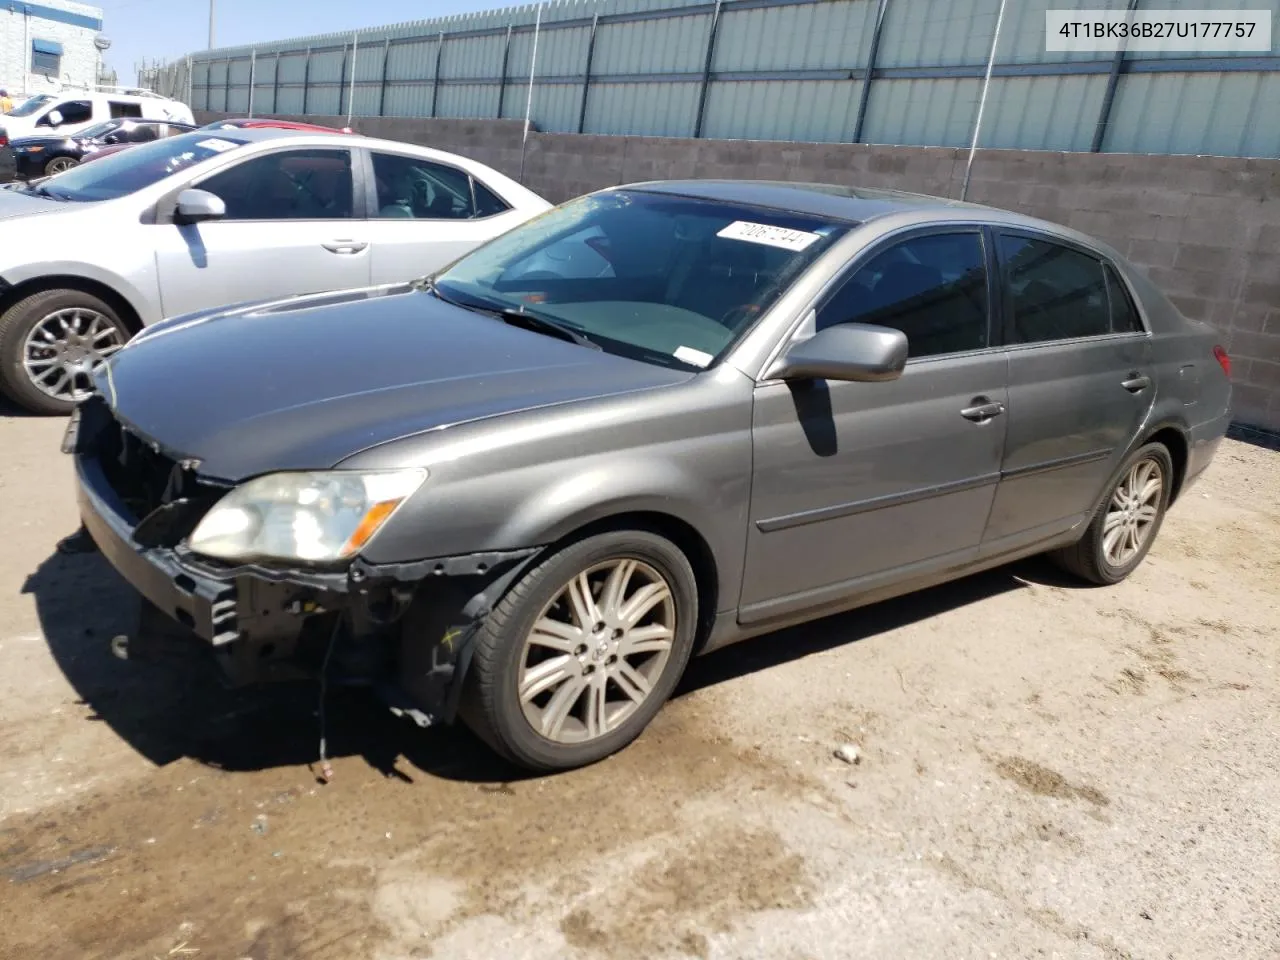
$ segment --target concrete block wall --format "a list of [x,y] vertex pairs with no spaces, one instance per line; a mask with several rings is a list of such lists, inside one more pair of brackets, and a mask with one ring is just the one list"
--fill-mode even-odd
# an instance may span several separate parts
[[[1079,229],[1111,243],[1147,272],[1187,315],[1213,323],[1233,358],[1234,414],[1240,423],[1280,432],[1280,159],[1072,153],[980,150],[974,162],[968,199],[1024,212]],[[960,195],[968,151],[945,148],[532,133],[524,150],[523,182],[555,203],[606,186],[652,179],[725,177],[820,182],[903,189],[943,196]],[[521,175],[521,121],[356,118],[351,125],[362,133],[426,145],[471,156],[517,178]],[[343,127],[344,118],[307,117],[309,121]]]

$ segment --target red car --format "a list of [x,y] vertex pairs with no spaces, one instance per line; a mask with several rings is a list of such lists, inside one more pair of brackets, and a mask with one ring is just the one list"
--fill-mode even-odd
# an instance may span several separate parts
[[[221,129],[248,128],[276,128],[318,133],[354,133],[351,127],[336,128],[300,122],[267,118],[239,118],[215,121],[196,129],[213,131]],[[81,165],[126,149],[135,144],[118,144],[105,147],[85,156],[80,160]]]

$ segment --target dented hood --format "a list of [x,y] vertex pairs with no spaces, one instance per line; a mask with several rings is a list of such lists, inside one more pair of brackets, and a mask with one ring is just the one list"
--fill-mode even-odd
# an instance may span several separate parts
[[429,293],[402,286],[354,291],[212,311],[166,321],[147,329],[114,356],[97,378],[97,386],[121,420],[174,455],[199,459],[201,475],[232,481],[285,469],[325,469],[364,449],[419,432],[530,409],[666,385],[688,379],[688,373],[634,361],[505,324],[499,320],[445,303]]

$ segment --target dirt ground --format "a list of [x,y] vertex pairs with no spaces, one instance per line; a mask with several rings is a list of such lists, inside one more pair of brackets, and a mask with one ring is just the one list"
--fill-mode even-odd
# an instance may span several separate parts
[[[331,708],[334,780],[318,784],[313,689],[230,695],[184,650],[149,665],[112,658],[108,639],[130,627],[137,604],[97,556],[61,557],[53,544],[77,526],[68,462],[56,451],[63,421],[0,417],[0,957],[287,960],[702,957],[707,958],[1271,958],[1280,955],[1280,613],[1280,454],[1228,441],[1208,475],[1175,507],[1150,558],[1126,584],[1084,589],[1037,560],[728,649],[695,662],[678,696],[631,749],[591,769],[549,778],[520,779],[460,729],[420,731],[352,692]],[[859,748],[857,764],[832,756],[845,743]]]

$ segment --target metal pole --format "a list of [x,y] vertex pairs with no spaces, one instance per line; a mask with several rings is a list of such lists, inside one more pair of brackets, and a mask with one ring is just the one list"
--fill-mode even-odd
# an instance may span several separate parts
[[209,0],[208,46],[211,51],[215,45],[215,16],[216,0]]
[[442,51],[444,40],[444,34],[442,30],[438,36],[437,53],[434,71],[434,76],[432,89],[431,114],[432,119],[437,116],[437,106],[441,72]]
[[599,15],[598,9],[593,18],[586,56],[586,62],[584,71],[582,95],[581,99],[577,132],[582,135],[585,129],[585,121],[587,109],[587,102],[598,24]]
[[990,53],[986,69],[984,82],[977,114],[960,197],[962,201],[966,199],[971,176],[972,168],[975,156],[996,53],[1006,4],[1006,0],[1001,0]]
[[[1100,152],[1126,54],[1128,38],[1124,38],[1118,51],[1114,54],[1106,86],[1104,91],[1098,119],[1090,147],[1090,152]],[[1129,15],[1126,19],[1131,22],[1133,13],[1139,6],[1141,0],[1129,0],[1127,10]]]
[[351,52],[351,61],[349,85],[347,103],[348,107],[347,116],[347,127],[351,125],[354,107],[354,90],[356,67],[356,61],[358,53],[358,33],[353,33]]
[[382,73],[379,97],[379,103],[378,116],[385,116],[385,102],[388,83],[389,72],[390,38],[387,38],[384,46],[384,58],[382,68]]
[[713,12],[708,34],[702,78],[694,125],[693,138],[701,137],[710,77],[721,10],[721,0],[716,0]]
[[885,17],[890,0],[879,0],[872,34],[867,63],[864,70],[863,79],[852,138],[852,142],[857,143],[861,142],[871,87],[876,66]]
[[542,4],[539,1],[535,21],[535,26],[531,56],[529,82],[527,94],[522,142],[520,172],[519,181],[523,183],[527,142],[530,124],[532,100],[534,86]]
[[225,62],[224,87],[224,97],[223,112],[230,112],[229,95],[231,80],[232,59],[228,57]]
[[249,118],[253,118],[254,87],[256,74],[256,47],[251,52],[249,79],[249,86],[247,110]]
[[339,86],[339,99],[336,110],[334,115],[339,116],[343,113],[343,109],[344,89],[346,85],[344,79],[347,75],[349,58],[349,47],[345,42],[342,47],[343,57],[340,69],[338,82]]
[[272,100],[271,113],[275,114],[279,112],[278,104],[279,80],[281,56],[281,52],[278,50],[275,56],[272,83]]
[[309,79],[311,59],[311,47],[307,46],[304,63],[303,94],[301,115],[306,116],[307,114],[309,87]]
[[505,90],[513,25],[509,24],[507,30],[506,37],[501,64],[501,72],[496,117],[501,120],[503,113],[503,108],[505,96]]
[[192,102],[193,98],[193,77],[192,73],[193,69],[191,56],[187,54],[186,59],[186,78],[185,76],[186,96],[185,101],[188,106],[193,106]]

